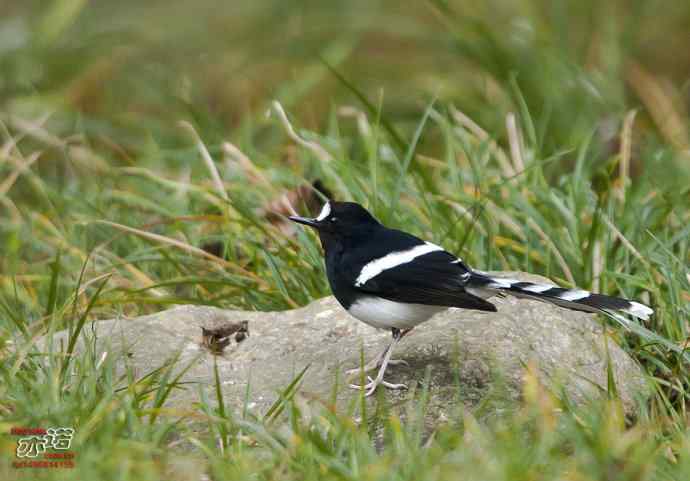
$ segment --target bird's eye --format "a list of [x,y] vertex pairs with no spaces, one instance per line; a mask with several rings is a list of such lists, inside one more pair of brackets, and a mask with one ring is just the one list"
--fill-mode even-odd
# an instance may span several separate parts
[[331,217],[330,220],[332,222],[334,222],[338,220],[337,217]]

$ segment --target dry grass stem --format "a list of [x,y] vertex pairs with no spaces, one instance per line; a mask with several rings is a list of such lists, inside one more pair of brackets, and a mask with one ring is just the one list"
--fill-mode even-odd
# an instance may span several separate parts
[[512,112],[507,114],[506,119],[506,127],[508,135],[511,155],[515,172],[518,173],[523,172],[525,169],[522,152],[522,144],[516,121],[516,116]]
[[510,178],[514,177],[516,173],[506,154],[490,136],[490,135],[470,118],[462,112],[458,110],[454,107],[450,107],[451,114],[454,120],[461,126],[466,129],[471,133],[479,140],[483,142],[487,142],[490,150],[497,160],[505,178]]
[[226,192],[221,178],[214,161],[205,145],[192,125],[186,121],[180,121],[179,125],[187,131],[191,135],[202,158],[211,176],[215,188],[218,193],[224,200],[228,201],[228,196]]
[[634,122],[637,112],[636,110],[631,110],[625,117],[621,134],[621,138],[619,156],[619,179],[617,192],[620,201],[624,203],[627,186],[630,175],[630,163],[632,148],[632,133]]
[[531,227],[535,231],[548,247],[554,255],[566,278],[574,287],[577,284],[573,275],[567,263],[555,244],[532,218],[527,218],[527,225]]
[[236,264],[229,262],[222,258],[214,255],[187,243],[168,237],[127,226],[117,223],[104,220],[98,220],[94,222],[102,224],[109,225],[123,231],[128,232],[153,241],[173,246],[198,257],[201,257],[209,260],[216,264],[240,273],[254,280],[263,287],[267,286],[266,282],[254,273],[247,270]]
[[281,104],[277,101],[273,101],[272,104],[273,110],[277,115],[283,126],[288,136],[295,142],[313,152],[320,161],[327,163],[331,161],[332,157],[322,146],[315,142],[306,140],[302,138],[297,134],[289,120]]

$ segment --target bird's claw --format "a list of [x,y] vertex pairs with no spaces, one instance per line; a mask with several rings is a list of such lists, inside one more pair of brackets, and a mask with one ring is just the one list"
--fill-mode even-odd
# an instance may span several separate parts
[[[348,377],[353,375],[360,374],[363,370],[365,373],[379,368],[381,364],[381,362],[374,363],[370,362],[361,367],[346,370],[345,373]],[[393,359],[389,360],[388,364],[393,366],[400,365],[404,366],[409,367],[409,363],[402,359]]]
[[355,375],[359,374],[362,372],[368,372],[378,368],[378,365],[372,363],[368,363],[363,366],[346,370],[345,375],[349,377]]
[[365,389],[365,397],[371,396],[375,391],[378,386],[381,385],[389,389],[399,390],[402,389],[407,389],[407,385],[400,383],[390,383],[384,380],[377,382],[371,376],[367,376],[368,383],[363,386],[355,384],[350,384],[349,387],[356,390]]
[[407,390],[408,388],[406,384],[400,383],[390,383],[386,381],[382,381],[380,384],[389,389],[398,390]]

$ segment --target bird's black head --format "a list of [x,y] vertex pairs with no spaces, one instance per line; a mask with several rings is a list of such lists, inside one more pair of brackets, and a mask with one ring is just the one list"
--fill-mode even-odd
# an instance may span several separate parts
[[322,208],[320,213],[317,217],[313,218],[294,216],[289,217],[292,221],[312,227],[316,229],[325,247],[328,240],[343,239],[355,236],[358,236],[374,227],[381,225],[366,209],[357,203],[328,201]]

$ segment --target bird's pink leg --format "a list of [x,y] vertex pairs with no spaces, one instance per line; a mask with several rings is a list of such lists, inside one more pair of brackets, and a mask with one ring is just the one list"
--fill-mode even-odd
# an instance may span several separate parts
[[[393,340],[383,352],[376,360],[377,365],[380,365],[376,378],[367,377],[369,382],[363,386],[354,384],[350,384],[350,387],[356,389],[365,389],[366,391],[365,396],[370,396],[380,384],[390,389],[405,389],[408,387],[403,384],[397,384],[389,383],[383,380],[386,369],[388,365],[395,361],[390,359],[394,348],[397,344],[411,329],[401,331],[397,329],[393,329]],[[360,370],[356,370],[355,372],[360,372]]]

